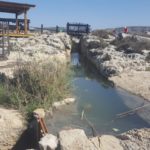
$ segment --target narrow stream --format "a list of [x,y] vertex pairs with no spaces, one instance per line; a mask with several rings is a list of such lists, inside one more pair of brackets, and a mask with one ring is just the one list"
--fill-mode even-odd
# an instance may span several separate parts
[[[47,125],[50,133],[52,133],[56,135],[59,131],[63,129],[78,128],[84,129],[87,135],[92,135],[92,131],[89,125],[85,119],[81,120],[81,115],[83,110],[84,110],[87,118],[93,125],[96,130],[98,134],[119,134],[134,128],[150,127],[150,124],[136,114],[131,115],[120,119],[116,119],[116,114],[122,113],[147,103],[141,98],[118,88],[112,87],[112,84],[101,77],[96,75],[96,73],[90,69],[90,73],[82,66],[74,68],[75,75],[72,81],[73,89],[73,94],[76,99],[75,103],[70,105],[64,106],[58,110],[54,112],[53,119],[48,116],[47,121]],[[78,59],[78,54],[72,54],[73,64],[79,64]]]

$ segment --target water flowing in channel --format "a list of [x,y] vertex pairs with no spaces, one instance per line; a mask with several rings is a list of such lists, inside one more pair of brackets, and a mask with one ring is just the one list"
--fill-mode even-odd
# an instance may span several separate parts
[[131,129],[136,128],[150,127],[150,124],[147,122],[138,115],[136,114],[125,117],[124,118],[116,119],[116,114],[122,113],[142,105],[147,103],[143,99],[138,97],[123,90],[118,88],[112,87],[112,83],[111,83],[100,77],[97,77],[96,73],[92,71],[88,72],[83,67],[79,67],[79,54],[75,53],[77,54],[72,54],[72,64],[78,66],[74,68],[75,75],[72,81],[73,89],[73,94],[76,99],[75,103],[65,106],[54,112],[53,118],[47,117],[47,123],[50,133],[57,134],[61,129],[79,128],[84,129],[87,135],[92,135],[91,127],[87,121],[82,115],[85,114],[87,119],[93,126],[96,130],[99,135],[103,133],[108,134],[118,134],[127,131]]

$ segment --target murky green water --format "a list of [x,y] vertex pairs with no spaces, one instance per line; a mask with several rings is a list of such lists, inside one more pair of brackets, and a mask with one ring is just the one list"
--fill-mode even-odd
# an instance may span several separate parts
[[59,131],[63,129],[78,128],[84,129],[87,134],[89,135],[93,134],[91,128],[85,119],[81,120],[81,115],[84,108],[87,119],[92,123],[98,134],[104,133],[107,134],[118,134],[127,131],[131,129],[136,128],[150,127],[150,125],[140,117],[136,114],[125,117],[120,119],[116,119],[116,114],[118,114],[132,109],[142,105],[146,103],[143,99],[136,96],[125,91],[124,90],[112,87],[112,83],[110,83],[102,78],[98,77],[95,72],[89,72],[85,71],[82,66],[82,68],[78,68],[74,69],[75,75],[72,81],[73,89],[73,94],[76,98],[76,102],[70,105],[64,106],[58,110],[54,112],[54,117],[50,119],[47,119],[47,125],[51,133],[55,134]]

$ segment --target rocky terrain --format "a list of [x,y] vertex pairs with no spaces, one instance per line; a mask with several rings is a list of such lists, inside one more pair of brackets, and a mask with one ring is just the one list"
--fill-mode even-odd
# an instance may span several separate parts
[[5,150],[12,149],[12,148],[16,143],[16,141],[20,138],[21,134],[25,131],[26,127],[25,121],[22,115],[16,110],[10,109],[0,108],[0,148],[1,150]]
[[[5,73],[5,75],[11,78],[13,78],[13,76],[14,70],[18,68],[21,64],[25,64],[29,62],[33,62],[42,63],[48,61],[49,61],[55,65],[59,61],[62,65],[68,61],[69,59],[71,47],[71,42],[70,38],[67,34],[61,33],[57,34],[48,34],[50,35],[45,34],[41,35],[37,34],[34,35],[29,38],[11,38],[10,41],[11,46],[11,50],[10,54],[6,60],[1,60],[0,67],[0,73]],[[0,149],[5,150],[12,149],[12,148],[16,143],[19,138],[24,131],[26,127],[24,123],[25,119],[24,118],[19,111],[7,109],[0,106]]]
[[8,60],[1,61],[0,68],[0,72],[4,73],[9,76],[12,77],[14,69],[22,63],[30,62],[34,61],[33,62],[37,61],[38,62],[45,61],[43,62],[51,60],[51,58],[53,58],[63,63],[67,61],[70,55],[71,45],[71,40],[69,36],[67,34],[63,33],[59,33],[57,34],[45,34],[39,35],[41,34],[35,34],[32,36],[28,38],[12,38],[10,39],[11,47],[11,52],[7,59]]
[[[123,50],[122,51],[118,51],[116,46],[111,44],[111,43],[114,39],[114,37],[110,35],[108,39],[102,39],[97,36],[89,35],[88,36],[84,36],[81,40],[81,51],[84,57],[91,62],[104,77],[108,78],[113,81],[116,85],[121,87],[133,93],[140,95],[146,99],[150,99],[150,83],[148,78],[150,75],[150,70],[149,72],[150,66],[150,62],[146,60],[146,59],[150,52],[150,49],[143,49],[140,54],[135,52],[127,53]],[[144,39],[142,38],[137,39],[143,41]]]
[[136,149],[143,150],[149,150],[150,148],[150,129],[144,128],[146,129],[141,129],[137,130],[137,129],[126,132],[119,136],[120,142],[122,146],[124,149],[125,150],[138,150]]
[[[115,39],[111,34],[108,39],[102,39],[97,36],[89,35],[83,37],[80,42],[82,55],[89,61],[95,65],[97,69],[101,74],[107,78],[111,79],[116,85],[136,94],[139,94],[147,99],[150,99],[150,83],[149,81],[150,71],[148,71],[150,67],[150,62],[146,61],[146,59],[150,51],[149,49],[143,50],[141,54],[137,53],[132,53],[128,54],[123,51],[117,51],[115,46],[110,43]],[[62,150],[79,150],[77,149],[86,150],[113,150],[111,149],[120,150],[130,150],[143,149],[147,150],[150,149],[149,141],[150,129],[132,130],[117,137],[109,135],[104,135],[92,138],[88,138],[85,134],[83,130],[77,129],[71,129],[69,130],[65,130],[60,132],[58,136],[51,135],[49,134],[42,138],[39,144],[42,150],[49,149],[54,149],[57,147]],[[40,35],[36,34],[30,38],[16,39],[17,38],[11,39],[11,47],[12,47],[10,55],[7,60],[1,61],[0,68],[0,72],[5,74],[10,77],[13,77],[13,72],[19,64],[24,63],[37,61],[38,63],[52,59],[52,62],[59,61],[63,63],[68,61],[70,55],[71,45],[71,38],[64,33],[59,33],[57,34],[46,34]],[[0,149],[11,149],[25,128],[24,121],[20,113],[15,110],[9,110],[2,108],[0,110]],[[56,107],[59,105],[55,102]]]
[[95,137],[89,138],[86,136],[84,131],[80,129],[76,129],[64,130],[60,132],[59,133],[58,137],[50,134],[48,134],[44,137],[43,137],[39,143],[40,145],[41,150],[55,149],[57,148],[61,150],[110,150],[114,149],[117,150],[149,150],[150,148],[150,142],[149,144],[150,139],[149,135],[150,133],[150,129],[145,128],[145,129],[136,130],[132,130],[117,137],[110,135],[103,135]]

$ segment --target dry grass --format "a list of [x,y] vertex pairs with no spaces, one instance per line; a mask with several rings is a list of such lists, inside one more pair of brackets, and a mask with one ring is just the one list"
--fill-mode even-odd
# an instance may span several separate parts
[[15,78],[11,79],[6,78],[4,74],[0,75],[2,76],[1,80],[0,89],[0,104],[6,105],[8,106],[17,108],[28,116],[33,110],[39,107],[44,107],[42,108],[48,109],[54,101],[59,101],[66,97],[70,94],[70,84],[69,79],[70,75],[69,66],[60,64],[56,61],[55,63],[49,62],[51,63],[38,64],[40,63],[31,63],[24,65],[19,66],[15,72],[14,73],[14,77]]

